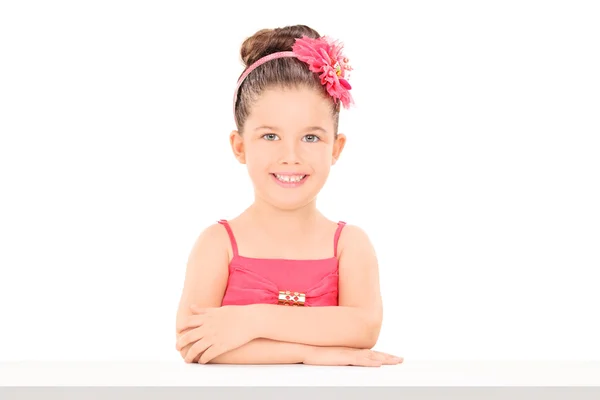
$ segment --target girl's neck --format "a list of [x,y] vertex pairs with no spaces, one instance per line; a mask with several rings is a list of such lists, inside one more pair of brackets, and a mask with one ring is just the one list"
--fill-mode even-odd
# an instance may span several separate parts
[[253,204],[246,210],[247,215],[257,224],[265,230],[269,232],[278,232],[285,233],[286,231],[299,232],[309,232],[314,231],[316,225],[324,219],[324,216],[316,209],[316,199],[301,208],[290,210],[282,210],[262,200],[257,198]]

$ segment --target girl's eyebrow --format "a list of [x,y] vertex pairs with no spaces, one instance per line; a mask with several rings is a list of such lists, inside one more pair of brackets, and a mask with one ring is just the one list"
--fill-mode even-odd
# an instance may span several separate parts
[[312,126],[307,128],[307,131],[320,131],[324,134],[328,133],[327,132],[325,129],[319,126]]
[[[312,126],[306,128],[305,131],[320,131],[324,134],[328,132],[323,128],[319,126]],[[264,125],[256,128],[255,131],[258,131],[262,129],[273,131],[278,131],[279,129],[280,128],[269,126]]]
[[264,126],[260,126],[255,129],[255,131],[258,131],[262,129],[269,130],[276,130],[278,129],[274,127],[266,126],[262,125]]

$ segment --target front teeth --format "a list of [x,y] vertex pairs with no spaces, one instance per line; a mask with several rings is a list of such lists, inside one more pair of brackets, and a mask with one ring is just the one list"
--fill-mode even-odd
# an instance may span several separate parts
[[282,175],[274,174],[278,180],[279,180],[283,182],[298,182],[302,180],[305,176],[306,175],[294,175],[296,176]]

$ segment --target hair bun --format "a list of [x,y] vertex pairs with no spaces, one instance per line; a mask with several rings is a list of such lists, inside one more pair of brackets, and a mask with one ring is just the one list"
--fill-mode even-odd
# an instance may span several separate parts
[[319,33],[315,30],[305,25],[295,25],[281,28],[269,29],[263,29],[258,31],[253,35],[245,40],[241,47],[241,58],[245,65],[247,67],[259,59],[269,54],[282,51],[291,51],[296,39],[306,36],[316,39],[320,37]]

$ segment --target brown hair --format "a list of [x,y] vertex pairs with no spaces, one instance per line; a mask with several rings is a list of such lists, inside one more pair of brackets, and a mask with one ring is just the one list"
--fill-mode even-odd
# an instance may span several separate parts
[[[310,71],[307,64],[293,57],[285,57],[271,60],[252,71],[245,79],[238,90],[235,106],[235,118],[238,132],[242,133],[245,122],[249,115],[252,103],[257,100],[260,94],[267,89],[274,87],[307,87],[316,89],[325,97],[331,99],[331,113],[334,120],[334,134],[337,138],[340,106],[339,102],[335,103],[327,93],[317,74]],[[244,41],[241,47],[241,58],[247,68],[256,61],[265,56],[279,51],[291,51],[296,38],[307,36],[315,39],[320,37],[319,33],[306,25],[295,25],[281,28],[259,30],[255,34]]]

